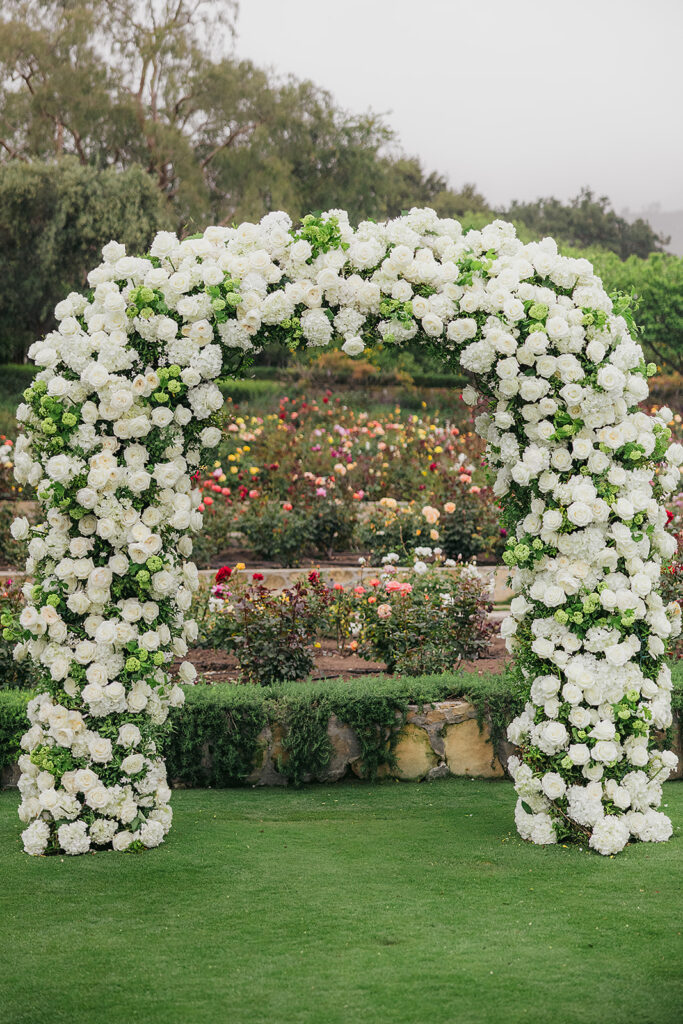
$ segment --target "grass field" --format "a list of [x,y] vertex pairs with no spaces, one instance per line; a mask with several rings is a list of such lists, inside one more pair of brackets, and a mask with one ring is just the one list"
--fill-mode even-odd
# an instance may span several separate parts
[[543,1024],[672,1024],[680,1020],[682,931],[680,909],[683,803],[683,783],[667,783],[664,799],[677,827],[670,844],[634,846],[612,860],[576,849],[536,848],[524,844],[512,831],[513,790],[509,783],[458,780],[422,784],[344,785],[283,790],[182,791],[174,793],[175,825],[164,847],[142,854],[103,853],[79,858],[30,859],[20,852],[15,792],[0,796],[0,843],[3,961],[0,977],[0,1020],[5,1024],[343,1024],[482,1024],[492,1022]]

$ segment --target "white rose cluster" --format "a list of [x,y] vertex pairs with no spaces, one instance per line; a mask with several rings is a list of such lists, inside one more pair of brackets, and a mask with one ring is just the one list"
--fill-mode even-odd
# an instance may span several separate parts
[[[146,257],[129,257],[117,242],[104,247],[102,264],[88,275],[89,295],[70,294],[56,309],[58,327],[29,351],[40,370],[17,413],[26,428],[13,453],[16,478],[37,488],[46,520],[36,529],[19,519],[13,536],[29,539],[27,603],[17,628],[17,657],[31,656],[40,669],[44,691],[32,702],[22,761],[24,840],[27,853],[158,845],[170,824],[169,794],[156,734],[183,691],[170,683],[165,667],[196,638],[196,624],[185,618],[197,580],[189,534],[202,528],[192,477],[221,436],[214,422],[223,401],[217,378],[238,375],[246,355],[268,341],[289,347],[336,345],[353,358],[377,341],[397,345],[414,338],[475,379],[464,395],[469,405],[489,404],[476,421],[496,475],[495,488],[514,529],[505,561],[517,567],[515,600],[503,633],[529,685],[529,703],[509,731],[522,756],[510,763],[520,797],[516,818],[522,836],[544,844],[573,833],[604,854],[614,852],[631,837],[649,841],[667,838],[667,828],[655,809],[673,756],[654,751],[649,728],[665,729],[670,721],[670,677],[659,661],[680,628],[678,608],[664,606],[657,588],[662,563],[674,553],[661,498],[677,484],[683,456],[664,423],[637,410],[648,391],[643,352],[628,332],[628,309],[614,307],[587,260],[562,257],[551,239],[524,245],[505,221],[471,232],[425,208],[385,223],[362,222],[355,230],[342,210],[305,217],[297,230],[286,213],[271,213],[256,224],[210,228],[185,240],[161,231]],[[195,671],[185,663],[180,682],[191,683]]]

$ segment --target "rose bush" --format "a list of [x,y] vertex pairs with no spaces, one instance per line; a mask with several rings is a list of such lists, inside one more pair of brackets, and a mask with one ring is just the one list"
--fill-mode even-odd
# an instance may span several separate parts
[[209,602],[208,615],[204,627],[206,645],[235,655],[240,669],[240,681],[268,686],[275,683],[300,680],[309,675],[314,665],[313,655],[326,607],[331,602],[333,592],[322,583],[318,573],[310,573],[307,579],[298,581],[291,587],[275,593],[262,584],[262,573],[253,573],[248,584],[231,578],[232,572],[229,567],[222,567],[217,574]]
[[[481,394],[490,407],[476,421],[515,542],[507,551],[518,593],[504,631],[531,694],[526,709],[509,732],[522,751],[513,768],[519,798],[517,822],[521,835],[542,844],[575,834],[603,854],[615,853],[632,837],[648,841],[668,838],[672,825],[656,809],[674,755],[655,751],[649,731],[670,723],[670,673],[661,660],[680,625],[680,607],[663,603],[657,589],[661,566],[675,551],[660,498],[677,484],[683,452],[662,419],[637,411],[655,367],[646,367],[623,301],[613,304],[587,260],[561,257],[553,240],[523,245],[504,221],[471,232],[425,209],[394,220],[351,227],[342,210],[304,219],[298,230],[284,213],[269,214],[258,224],[211,228],[185,241],[161,231],[146,258],[130,257],[117,242],[108,243],[85,296],[73,293],[57,306],[58,329],[32,346],[31,357],[41,368],[17,415],[27,428],[14,453],[16,479],[36,487],[46,519],[29,540],[27,599],[15,637],[41,670],[41,692],[29,706],[30,728],[23,740],[21,813],[27,852],[158,845],[170,823],[169,792],[155,734],[182,691],[170,685],[164,666],[194,638],[194,623],[183,620],[197,582],[189,533],[202,525],[191,477],[221,436],[211,416],[223,405],[216,378],[239,375],[254,349],[267,341],[291,348],[340,344],[356,355],[379,337],[388,347],[416,338],[477,382],[464,396],[474,405]],[[561,777],[563,786],[542,786],[547,774]]]
[[[366,659],[384,661],[388,671],[410,675],[437,674],[453,670],[462,659],[477,658],[490,642],[494,627],[488,615],[492,607],[487,586],[472,563],[457,563],[442,557],[441,552],[430,547],[416,548],[413,563],[407,571],[396,569],[397,554],[385,556],[384,570],[374,577],[366,578],[351,590],[350,632],[356,641],[358,653]],[[439,571],[443,565],[452,570],[448,575]]]

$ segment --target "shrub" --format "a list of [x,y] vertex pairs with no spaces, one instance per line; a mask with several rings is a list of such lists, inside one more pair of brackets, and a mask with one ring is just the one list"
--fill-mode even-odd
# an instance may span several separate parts
[[316,554],[329,556],[335,551],[343,551],[350,547],[354,536],[356,521],[356,510],[348,504],[337,499],[328,499],[314,506],[308,514],[311,518],[310,533]]
[[0,582],[0,623],[3,628],[0,638],[0,689],[31,689],[38,684],[39,674],[32,660],[27,657],[20,661],[15,660],[13,653],[16,641],[12,623],[17,619],[24,605],[24,599],[20,585],[10,579]]
[[500,525],[497,506],[489,488],[482,488],[472,492],[462,492],[459,496],[453,512],[444,514],[439,522],[440,542],[446,556],[450,558],[467,560],[473,557],[480,557],[493,561],[500,561],[506,542],[506,532]]
[[[525,707],[526,691],[505,674],[484,676],[448,673],[434,676],[410,677],[368,676],[351,680],[328,680],[315,683],[289,683],[274,687],[237,686],[230,684],[184,686],[186,701],[182,708],[174,709],[162,740],[162,752],[166,760],[169,778],[185,785],[221,787],[243,784],[257,763],[260,745],[260,732],[266,727],[284,726],[287,733],[283,741],[288,757],[279,765],[281,774],[296,783],[326,768],[333,753],[326,734],[330,714],[334,714],[358,734],[365,775],[372,778],[381,764],[392,761],[392,750],[410,704],[423,704],[458,698],[468,699],[474,705],[480,725],[489,724],[493,746],[504,737],[506,726]],[[0,692],[0,768],[15,763],[20,753],[20,739],[27,727],[26,706],[32,694],[17,690]],[[672,707],[679,716],[683,713],[683,675],[678,665],[673,673]]]
[[300,565],[301,557],[308,553],[321,556],[330,555],[335,550],[343,550],[350,545],[354,534],[355,512],[347,503],[333,497],[327,497],[311,503],[293,506],[288,501],[264,500],[251,502],[241,514],[237,524],[246,537],[255,554],[264,559],[277,562],[284,566]]
[[[24,569],[27,555],[27,542],[23,540],[15,540],[10,531],[11,524],[18,514],[16,501],[0,501],[0,559],[2,563],[15,569]],[[32,521],[36,518],[31,510],[28,514],[23,508],[21,513]]]
[[16,763],[21,752],[20,741],[22,736],[28,727],[26,708],[29,701],[33,694],[15,690],[1,690],[0,695],[0,769]]
[[216,502],[202,509],[203,519],[203,526],[201,532],[193,537],[193,548],[192,557],[199,568],[208,568],[220,561],[230,542],[229,534],[239,528],[235,520],[235,514],[232,506]]
[[[420,559],[416,561],[411,572],[399,574],[388,572],[354,589],[356,599],[354,627],[358,636],[358,652],[367,659],[384,661],[388,671],[410,674],[437,673],[451,670],[460,659],[477,657],[490,641],[494,628],[487,615],[491,609],[485,585],[475,567],[469,564],[451,565],[452,573],[441,572],[441,562],[438,558],[430,567]],[[431,549],[417,549],[417,554],[427,557],[432,555]]]
[[281,730],[283,754],[277,771],[295,784],[324,773],[334,752],[326,730],[332,713],[354,730],[360,741],[363,776],[374,779],[381,764],[394,764],[394,749],[411,703],[421,705],[459,697],[472,700],[481,726],[488,722],[494,742],[501,738],[508,723],[524,707],[524,696],[507,676],[475,677],[459,673],[412,678],[372,676],[351,680],[329,680],[311,683],[286,683],[270,687],[248,687],[225,684],[185,687],[186,704],[172,713],[172,725],[162,745],[170,778],[189,785],[222,787],[244,783],[258,761],[261,729]]
[[313,542],[312,521],[305,513],[291,507],[285,507],[278,501],[266,501],[250,503],[239,519],[239,528],[246,536],[250,546],[256,555],[264,559],[276,562],[284,566],[296,566],[307,549],[311,547]]
[[212,600],[213,616],[207,626],[208,645],[235,655],[238,662],[242,681],[269,685],[287,680],[304,679],[313,669],[313,648],[320,625],[320,609],[330,592],[320,581],[317,573],[311,573],[307,582],[299,581],[291,588],[275,593],[262,585],[260,573],[252,574],[252,582],[244,587],[230,584],[230,570],[226,567],[218,572]]
[[424,538],[425,522],[415,503],[399,504],[395,499],[384,498],[359,521],[356,533],[357,543],[360,550],[366,553],[371,564],[379,564],[383,558],[390,554],[398,554],[401,561],[405,561]]
[[[665,604],[676,600],[683,610],[683,562],[677,558],[668,566],[662,570],[661,579],[661,594]],[[683,658],[683,633],[673,639],[671,647],[672,658],[679,659]]]

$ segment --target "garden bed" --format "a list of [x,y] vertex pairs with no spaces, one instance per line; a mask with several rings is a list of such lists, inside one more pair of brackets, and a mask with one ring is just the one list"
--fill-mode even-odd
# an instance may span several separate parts
[[[322,640],[320,649],[314,655],[314,668],[311,674],[312,680],[335,679],[349,679],[367,675],[374,675],[385,670],[384,663],[365,660],[347,649],[342,650],[334,640]],[[212,684],[237,681],[239,673],[236,659],[222,651],[194,647],[187,656],[205,682]],[[509,657],[503,640],[497,637],[492,640],[486,657],[460,663],[460,667],[464,672],[483,675],[503,673]],[[180,664],[180,659],[169,670],[176,673]]]

